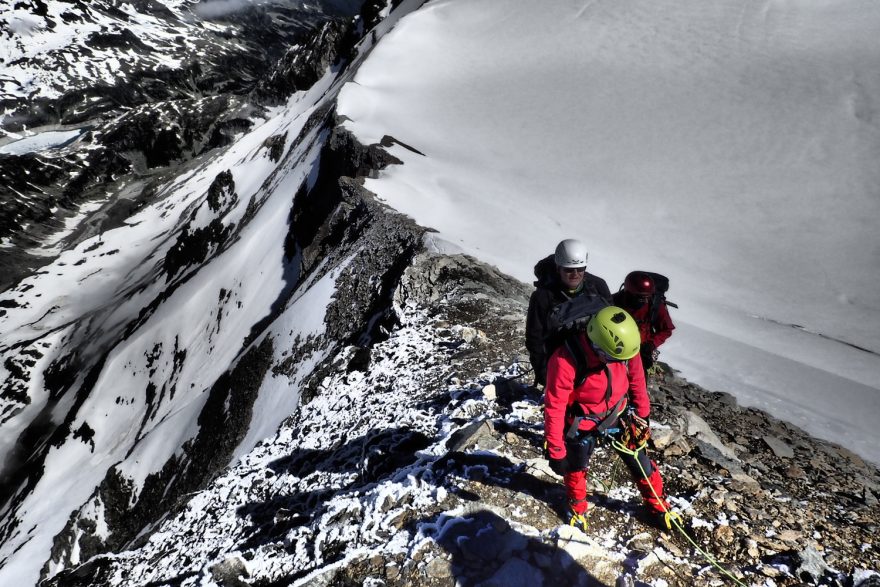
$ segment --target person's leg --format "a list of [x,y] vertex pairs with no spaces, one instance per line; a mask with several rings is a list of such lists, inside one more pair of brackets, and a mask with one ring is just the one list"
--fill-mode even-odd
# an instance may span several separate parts
[[618,452],[618,454],[624,462],[636,484],[646,506],[652,511],[663,513],[669,510],[669,505],[665,498],[663,480],[655,464],[647,455],[645,450],[637,451],[636,456]]
[[568,501],[568,506],[563,517],[564,522],[571,526],[578,528],[583,532],[587,532],[588,524],[586,517],[586,513],[588,508],[587,495],[587,470],[581,470],[568,473],[564,477]]
[[564,476],[564,479],[568,501],[568,506],[565,516],[565,521],[571,525],[579,528],[585,532],[587,528],[587,523],[585,515],[588,508],[587,495],[587,475],[590,459],[595,443],[592,437],[586,436],[566,443],[568,459],[572,471]]
[[666,499],[662,477],[652,461],[652,471],[647,478],[643,477],[639,478],[636,483],[639,490],[647,507],[653,511],[659,513],[665,513],[671,509]]
[[643,499],[647,511],[649,523],[665,531],[671,531],[675,523],[681,528],[683,520],[680,514],[673,511],[665,496],[663,480],[655,463],[647,456],[646,451],[642,450],[633,455],[617,452],[629,470]]
[[578,514],[585,514],[588,508],[587,495],[587,485],[586,481],[587,475],[587,470],[581,470],[568,473],[564,477],[564,483],[565,483],[569,509]]

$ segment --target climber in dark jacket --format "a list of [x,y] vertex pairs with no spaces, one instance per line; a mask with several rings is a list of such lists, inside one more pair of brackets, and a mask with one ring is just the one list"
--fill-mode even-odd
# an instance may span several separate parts
[[531,295],[528,309],[526,327],[526,346],[528,350],[530,362],[534,370],[536,385],[546,385],[547,361],[559,342],[552,340],[552,334],[548,321],[551,313],[555,307],[570,299],[583,295],[600,296],[607,304],[611,304],[611,293],[605,280],[586,271],[588,253],[585,245],[580,240],[566,239],[559,243],[554,254],[538,262],[535,267],[535,275],[538,279],[534,283],[536,289]]

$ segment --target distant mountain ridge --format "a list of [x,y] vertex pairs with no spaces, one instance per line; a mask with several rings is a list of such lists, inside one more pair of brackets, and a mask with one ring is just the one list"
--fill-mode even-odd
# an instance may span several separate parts
[[[5,181],[0,186],[0,240],[3,244],[1,290],[60,250],[54,243],[61,234],[69,243],[110,229],[151,200],[153,178],[162,183],[166,167],[179,165],[219,147],[228,146],[233,137],[249,129],[262,109],[314,84],[330,63],[349,51],[357,36],[349,26],[361,3],[331,0],[307,4],[279,2],[114,2],[48,2],[29,0],[0,15],[0,146],[45,131],[78,130],[82,133],[64,147],[10,155],[0,154],[0,167]],[[88,222],[77,222],[74,235],[65,225],[83,207],[92,208],[102,207]],[[291,46],[316,47],[299,51],[296,63],[285,57]]]
[[142,2],[119,2],[112,0],[57,2],[22,0],[0,16],[3,77],[0,111],[6,133],[47,124],[76,124],[144,102],[226,93],[247,93],[266,67],[281,57],[293,40],[301,39],[330,18],[355,15],[360,3],[327,1],[310,4],[275,2],[190,2],[179,0],[146,0]]

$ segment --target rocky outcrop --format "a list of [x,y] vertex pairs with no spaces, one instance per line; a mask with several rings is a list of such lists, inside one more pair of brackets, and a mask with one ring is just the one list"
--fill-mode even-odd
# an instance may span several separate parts
[[315,32],[303,43],[291,46],[279,61],[272,73],[257,84],[254,93],[254,97],[267,103],[279,103],[295,92],[309,88],[316,82],[334,65],[350,60],[354,43],[358,40],[356,32],[352,28],[352,24],[341,19],[328,22]]
[[[562,524],[563,487],[542,458],[541,397],[516,359],[523,354],[524,316],[529,288],[466,256],[432,253],[422,247],[409,262],[392,294],[395,319],[386,338],[366,347],[344,346],[312,380],[312,391],[273,439],[268,439],[238,465],[224,472],[137,548],[109,557],[96,557],[78,569],[58,575],[48,584],[71,586],[160,584],[177,576],[210,575],[217,584],[271,584],[390,585],[716,585],[736,579],[744,584],[871,586],[879,555],[872,538],[877,529],[878,470],[849,453],[753,409],[740,408],[727,394],[706,392],[666,371],[651,380],[653,455],[666,479],[673,506],[685,516],[687,534],[660,532],[640,516],[640,499],[609,445],[600,445],[593,459],[588,534]],[[164,564],[175,567],[173,575],[156,570]],[[184,562],[171,553],[188,552]],[[389,212],[387,222],[402,221]]]

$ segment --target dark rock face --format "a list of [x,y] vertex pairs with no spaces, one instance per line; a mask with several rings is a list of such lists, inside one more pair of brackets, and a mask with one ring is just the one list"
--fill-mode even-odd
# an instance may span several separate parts
[[326,23],[301,45],[292,47],[282,56],[273,72],[256,86],[254,96],[267,103],[278,103],[296,91],[309,88],[325,73],[330,66],[338,63],[344,58],[349,58],[351,50],[356,38],[349,23],[340,20]]
[[185,267],[198,266],[224,245],[236,226],[225,224],[222,218],[229,209],[238,199],[231,173],[226,171],[219,173],[209,188],[206,200],[210,210],[216,214],[207,226],[193,226],[195,219],[195,210],[189,222],[185,223],[175,242],[164,258],[164,267],[168,282]]
[[[336,127],[332,132],[322,152],[320,172],[313,189],[298,196],[295,201],[291,219],[291,237],[304,252],[305,263],[308,267],[315,258],[320,258],[334,247],[340,237],[332,234],[342,229],[351,230],[343,226],[345,218],[334,219],[330,225],[315,220],[328,217],[332,209],[341,201],[348,212],[356,215],[358,199],[346,197],[352,190],[340,183],[340,178],[366,176],[389,165],[401,162],[377,146],[364,147],[358,144],[350,134]],[[328,233],[330,233],[322,248],[313,247],[314,242]],[[335,197],[326,197],[333,193]]]
[[237,199],[234,180],[231,172],[228,170],[217,175],[209,188],[207,196],[207,202],[211,210],[216,213],[227,210],[236,203]]

